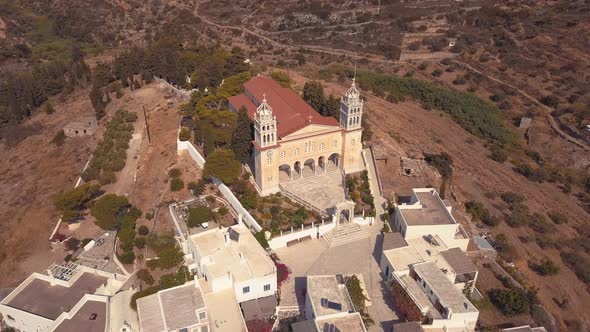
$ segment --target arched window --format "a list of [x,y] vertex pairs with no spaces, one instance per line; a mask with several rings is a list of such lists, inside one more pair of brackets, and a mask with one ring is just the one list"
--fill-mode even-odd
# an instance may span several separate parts
[[320,151],[323,151],[325,147],[324,143],[320,143]]

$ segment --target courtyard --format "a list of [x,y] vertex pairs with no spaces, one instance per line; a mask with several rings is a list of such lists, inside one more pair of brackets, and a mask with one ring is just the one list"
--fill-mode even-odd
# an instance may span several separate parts
[[361,239],[334,247],[329,247],[324,239],[313,239],[300,244],[275,250],[276,255],[291,269],[290,279],[281,286],[281,294],[280,307],[304,307],[306,276],[311,275],[329,275],[340,274],[345,275],[358,274],[362,276],[371,305],[366,309],[376,324],[368,328],[369,331],[389,331],[398,318],[393,308],[393,304],[390,293],[383,283],[379,266],[379,262],[381,250],[381,242],[380,231],[383,223],[379,221],[372,226],[360,226],[371,235],[367,238]]

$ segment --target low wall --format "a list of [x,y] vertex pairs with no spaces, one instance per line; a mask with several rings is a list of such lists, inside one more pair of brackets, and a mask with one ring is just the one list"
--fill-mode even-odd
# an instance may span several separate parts
[[274,237],[268,241],[270,248],[274,250],[279,248],[286,247],[288,242],[299,239],[304,237],[311,236],[311,238],[316,238],[319,230],[320,237],[321,236],[330,231],[336,226],[336,222],[324,222],[320,223],[312,223],[312,225],[305,228],[299,228],[293,229],[289,232],[281,232],[281,236]]
[[372,225],[374,222],[375,217],[354,217],[352,221],[357,224],[362,225]]
[[[223,196],[237,213],[242,216],[242,220],[249,228],[255,232],[261,231],[262,227],[257,222],[243,206],[227,186],[220,180],[214,177],[212,180],[214,184],[219,190]],[[177,153],[181,153],[183,151],[187,151],[191,157],[197,164],[201,168],[203,168],[205,164],[205,160],[190,141],[183,141],[177,140]]]

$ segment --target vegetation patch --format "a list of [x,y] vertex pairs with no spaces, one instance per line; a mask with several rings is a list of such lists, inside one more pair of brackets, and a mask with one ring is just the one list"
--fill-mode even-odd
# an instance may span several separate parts
[[94,183],[86,183],[75,188],[67,191],[59,192],[53,196],[53,203],[56,209],[61,213],[63,221],[68,222],[74,221],[80,218],[88,207],[91,201],[100,194],[100,186]]
[[365,169],[360,175],[347,175],[345,181],[349,196],[350,196],[355,203],[355,213],[363,213],[367,216],[375,216],[375,212],[374,197],[371,195],[368,177],[368,173]]
[[94,152],[90,163],[87,169],[82,174],[83,181],[98,180],[102,185],[116,182],[116,173],[124,168],[127,156],[127,150],[129,146],[129,141],[132,137],[133,127],[132,123],[137,119],[137,114],[121,110],[117,110],[109,124],[103,138]]
[[360,281],[356,275],[349,276],[351,277],[346,277],[345,284],[355,309],[359,312],[362,318],[364,324],[367,328],[375,324],[374,320],[370,316],[367,311],[366,303],[369,299],[364,295],[362,288],[360,284]]

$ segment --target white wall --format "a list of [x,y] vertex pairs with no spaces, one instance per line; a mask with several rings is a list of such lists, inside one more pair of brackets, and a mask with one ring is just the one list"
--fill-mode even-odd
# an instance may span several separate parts
[[451,319],[437,319],[433,320],[432,324],[427,325],[423,325],[424,330],[427,331],[431,329],[435,329],[439,330],[443,329],[446,331],[453,332],[474,331],[475,329],[479,313],[477,312],[471,312],[469,313],[454,313],[451,317]]
[[314,240],[317,236],[318,230],[319,229],[320,236],[332,230],[336,225],[335,221],[328,223],[324,223],[318,227],[314,222],[314,226],[303,230],[299,229],[294,229],[293,232],[283,232],[281,236],[274,237],[268,241],[270,248],[275,249],[285,247],[287,246],[287,242],[305,237],[310,235]]
[[[52,320],[30,313],[4,305],[0,305],[0,312],[4,318],[5,323],[9,326],[21,331],[33,332],[42,331],[48,331],[50,326],[54,323]],[[14,319],[12,320],[7,316],[9,315]]]
[[[277,277],[276,272],[263,277],[247,280],[242,282],[238,282],[234,283],[234,290],[237,302],[240,303],[251,300],[263,297],[274,295],[277,290]],[[243,287],[250,286],[250,291],[247,293],[243,293]],[[264,285],[270,285],[270,290],[264,292]]]

